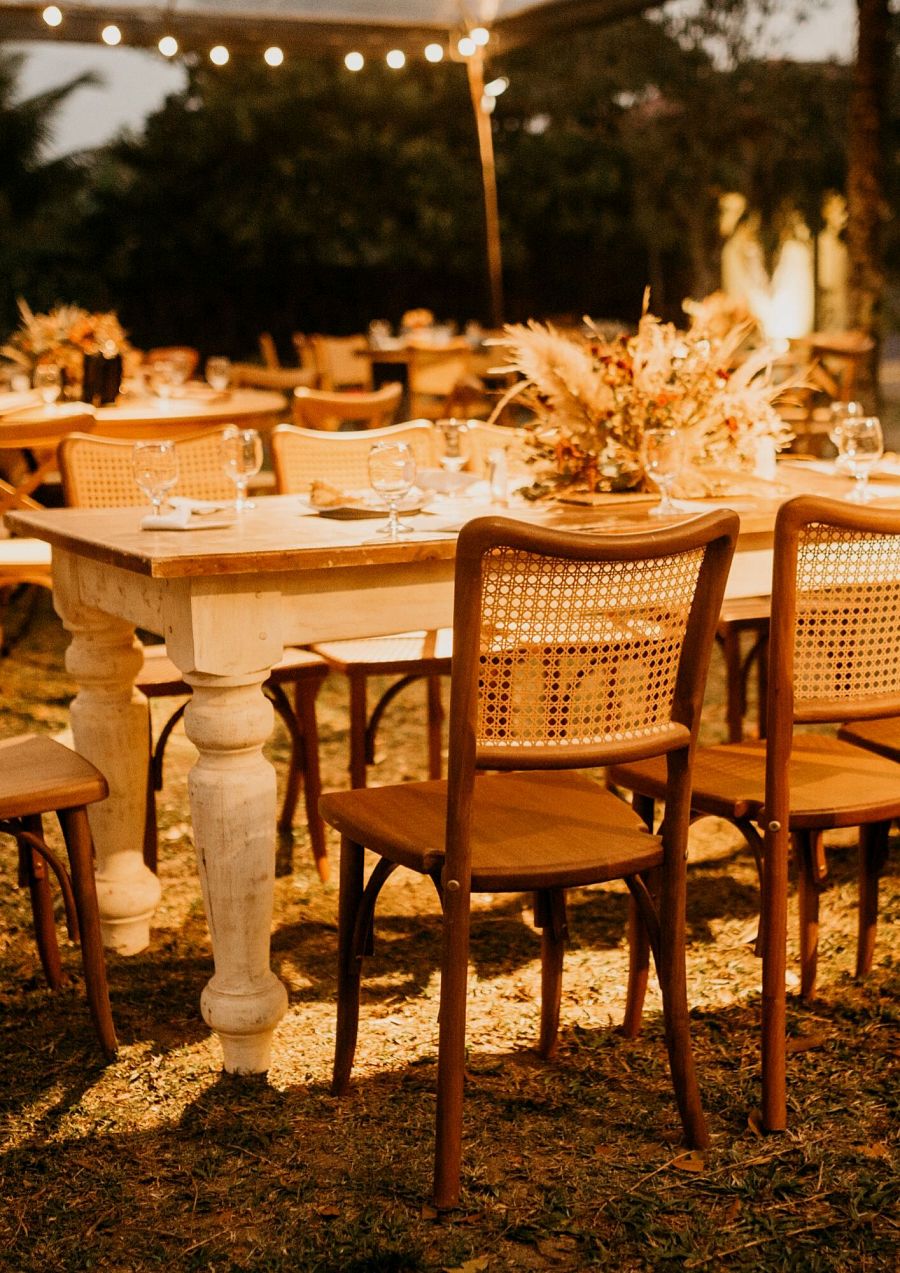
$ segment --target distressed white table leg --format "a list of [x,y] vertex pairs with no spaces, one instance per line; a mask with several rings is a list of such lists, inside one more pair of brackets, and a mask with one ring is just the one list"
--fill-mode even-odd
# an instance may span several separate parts
[[222,677],[192,671],[184,673],[194,692],[185,714],[185,731],[200,753],[188,779],[192,818],[203,895],[212,942],[215,972],[200,998],[204,1021],[221,1036],[226,1071],[237,1073],[263,1072],[269,1068],[273,1030],[287,1009],[287,991],[269,967],[270,932],[274,900],[276,792],[275,772],[261,751],[273,725],[273,710],[261,690],[267,671]]
[[63,555],[54,558],[54,604],[72,638],[66,654],[66,666],[79,688],[70,710],[75,747],[103,773],[109,785],[109,798],[88,808],[97,859],[96,881],[104,945],[123,954],[135,954],[149,945],[150,920],[160,900],[160,881],[143,863],[143,839],[149,759],[149,710],[146,698],[134,688],[134,679],[143,662],[142,647],[131,624],[80,603],[75,562]]

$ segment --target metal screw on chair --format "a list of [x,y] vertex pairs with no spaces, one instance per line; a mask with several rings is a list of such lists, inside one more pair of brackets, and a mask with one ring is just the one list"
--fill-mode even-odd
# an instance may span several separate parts
[[768,830],[773,833],[778,833],[781,829],[781,822],[773,820],[768,825]]

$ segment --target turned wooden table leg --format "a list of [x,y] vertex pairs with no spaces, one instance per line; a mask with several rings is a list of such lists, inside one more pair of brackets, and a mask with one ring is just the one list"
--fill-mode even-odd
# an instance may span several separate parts
[[79,688],[71,707],[71,721],[76,749],[103,773],[109,785],[108,799],[90,806],[89,815],[97,862],[96,882],[104,945],[123,954],[135,954],[149,945],[150,922],[160,898],[160,881],[143,863],[143,843],[148,765],[149,715],[147,699],[134,688],[134,679],[143,662],[142,648],[130,623],[81,604],[76,576],[67,557],[54,557],[54,604],[72,639],[66,654],[66,666]]
[[287,1008],[287,991],[269,967],[270,932],[274,898],[276,793],[275,772],[261,751],[273,725],[273,708],[260,690],[268,671],[217,677],[195,671],[185,674],[194,694],[184,716],[186,732],[200,753],[188,781],[197,857],[216,971],[201,995],[201,1008],[205,1022],[220,1035],[226,1070],[235,1073],[263,1072],[269,1068],[273,1030]]

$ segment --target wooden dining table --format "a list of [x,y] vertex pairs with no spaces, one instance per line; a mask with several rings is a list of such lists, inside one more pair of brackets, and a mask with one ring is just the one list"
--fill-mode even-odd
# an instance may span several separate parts
[[[194,691],[185,716],[185,730],[199,753],[189,779],[191,815],[215,970],[201,997],[202,1016],[221,1039],[226,1071],[256,1072],[268,1069],[273,1031],[286,1008],[286,991],[269,966],[269,943],[274,891],[275,775],[262,750],[274,719],[261,687],[286,647],[339,638],[445,626],[451,621],[456,531],[466,513],[418,516],[416,534],[393,542],[373,537],[371,521],[340,521],[308,514],[297,497],[263,497],[231,527],[183,532],[140,530],[141,509],[15,511],[6,520],[15,532],[44,539],[52,545],[55,606],[72,638],[65,662],[79,689],[70,710],[76,747],[106,775],[110,797],[90,810],[98,861],[97,882],[105,944],[127,954],[145,948],[161,884],[142,862],[142,839],[148,767],[148,704],[132,684],[143,659],[135,627],[164,635],[170,655]],[[771,496],[719,501],[737,509],[742,525],[728,595],[743,596],[769,592],[774,514],[785,497],[806,490],[842,495],[850,484],[799,466],[783,466]],[[595,509],[551,505],[471,509],[584,532],[604,533],[658,526],[646,503],[623,497]]]

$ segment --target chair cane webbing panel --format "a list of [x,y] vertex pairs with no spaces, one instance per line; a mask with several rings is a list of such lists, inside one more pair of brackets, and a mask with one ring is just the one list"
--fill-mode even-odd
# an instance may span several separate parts
[[537,746],[599,743],[651,737],[669,727],[681,650],[704,553],[702,548],[653,560],[605,562],[566,560],[503,547],[493,549],[484,560],[477,735],[479,745]]
[[[133,507],[147,504],[147,498],[135,482],[132,461],[133,443],[112,439],[72,436],[64,445],[62,452],[72,494],[70,502],[82,507],[101,508]],[[234,500],[235,486],[224,472],[220,452],[222,430],[175,441],[179,477],[171,494],[193,499]]]
[[801,532],[798,548],[794,672],[795,702],[807,704],[820,700],[863,700],[900,692],[900,536],[874,534],[812,524]]
[[327,482],[340,490],[349,491],[369,488],[368,456],[374,443],[383,439],[409,443],[418,468],[429,468],[437,464],[432,426],[419,424],[390,426],[384,431],[314,435],[285,428],[273,433],[273,446],[278,450],[281,472],[280,493],[302,493],[308,491],[313,480]]

